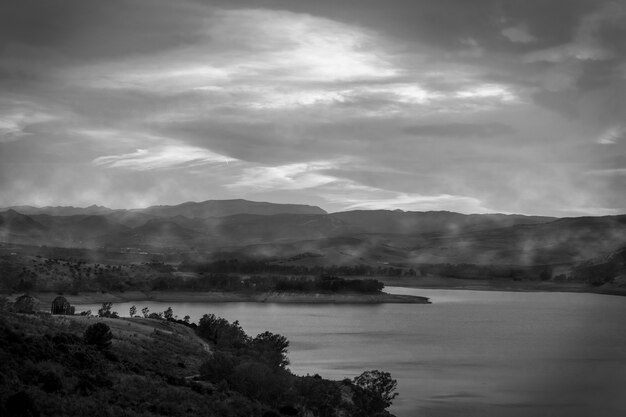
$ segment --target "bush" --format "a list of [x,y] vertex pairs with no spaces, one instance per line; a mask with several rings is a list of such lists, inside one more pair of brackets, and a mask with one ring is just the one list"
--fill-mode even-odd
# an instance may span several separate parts
[[335,416],[335,412],[341,402],[341,393],[336,382],[325,380],[317,375],[311,376],[299,377],[296,382],[295,387],[297,393],[301,398],[301,400],[307,409],[311,410],[316,416],[323,417],[330,417]]
[[89,345],[93,345],[97,348],[101,350],[108,349],[111,344],[112,334],[110,330],[109,326],[104,323],[97,323],[92,325],[87,328],[84,334],[84,339],[85,343]]
[[43,390],[48,393],[53,393],[59,391],[63,388],[63,383],[60,377],[53,371],[47,371],[41,374],[39,378],[39,382],[42,386]]
[[266,404],[273,405],[278,405],[282,397],[288,389],[289,385],[286,376],[281,372],[272,371],[267,365],[253,361],[246,361],[236,366],[232,374],[229,379],[231,389]]
[[228,380],[234,369],[239,363],[239,359],[232,354],[227,352],[216,351],[212,354],[211,358],[203,363],[200,368],[200,374],[203,379],[216,383]]

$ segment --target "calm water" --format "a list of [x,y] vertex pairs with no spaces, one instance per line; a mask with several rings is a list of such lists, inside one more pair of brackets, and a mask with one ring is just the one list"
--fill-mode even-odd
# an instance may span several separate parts
[[[222,304],[141,302],[115,304],[114,310],[125,316],[134,303],[139,311],[146,305],[153,311],[163,311],[170,305],[179,317],[189,314],[194,321],[206,313],[214,313],[231,321],[238,319],[248,334],[254,335],[266,330],[286,335],[290,341],[291,370],[297,374],[316,373],[332,379],[352,378],[368,368],[389,371],[398,381],[400,394],[391,410],[398,416],[495,416],[502,417],[549,416],[553,417],[626,416],[626,298],[591,294],[480,292],[455,290],[428,290],[387,287],[388,292],[431,296],[433,305],[299,305],[244,303],[226,303]],[[99,306],[91,305],[78,307],[96,312]]]

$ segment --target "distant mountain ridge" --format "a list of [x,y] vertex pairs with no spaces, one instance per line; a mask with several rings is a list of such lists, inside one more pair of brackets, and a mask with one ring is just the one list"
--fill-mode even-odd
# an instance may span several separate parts
[[[618,216],[568,218],[495,214],[463,214],[445,211],[411,212],[396,210],[361,210],[327,213],[319,207],[293,204],[278,204],[236,200],[211,200],[203,202],[189,202],[173,206],[156,206],[133,210],[114,210],[94,205],[83,210],[73,207],[25,208],[30,215],[11,209],[0,212],[0,242],[83,248],[106,248],[110,250],[174,251],[178,253],[223,251],[258,257],[298,258],[300,254],[315,254],[315,261],[326,264],[383,263],[415,264],[420,263],[455,263],[539,265],[578,262],[602,256],[626,245],[626,215]],[[306,263],[314,260],[299,257]]]
[[45,214],[53,216],[92,215],[103,215],[111,213],[116,210],[102,206],[94,205],[87,207],[59,206],[52,206],[38,207],[27,205],[21,205],[19,206],[13,206],[2,208],[0,208],[0,211],[13,210],[25,215],[36,215]]
[[144,213],[164,217],[184,216],[190,218],[198,218],[221,217],[240,214],[273,215],[276,214],[326,214],[326,211],[316,206],[296,204],[283,204],[251,201],[240,199],[235,199],[231,200],[209,200],[202,202],[188,202],[172,206],[153,206],[143,209],[137,209],[131,211]]
[[56,206],[35,207],[29,205],[13,206],[0,208],[0,211],[13,210],[25,215],[39,215],[43,214],[54,216],[97,215],[107,215],[113,213],[141,213],[158,217],[169,217],[182,216],[193,218],[221,217],[238,214],[256,214],[261,215],[284,214],[326,214],[326,211],[316,206],[297,204],[284,204],[252,201],[241,199],[232,199],[230,200],[209,200],[201,202],[195,202],[191,201],[176,205],[159,205],[135,209],[113,209],[102,206],[92,205],[88,207]]

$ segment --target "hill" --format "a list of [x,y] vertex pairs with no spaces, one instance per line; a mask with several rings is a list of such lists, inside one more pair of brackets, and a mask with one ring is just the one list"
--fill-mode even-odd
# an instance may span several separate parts
[[[10,311],[12,304],[0,299],[0,416],[113,416],[170,417],[195,415],[232,417],[304,415],[314,417],[393,416],[384,410],[391,403],[381,402],[381,394],[357,380],[331,381],[317,377],[293,375],[285,366],[289,363],[286,355],[289,341],[281,335],[265,332],[253,337],[246,335],[237,322],[233,323],[212,315],[204,315],[198,324],[168,317],[168,311],[150,314],[151,318],[115,318],[103,310],[101,317],[85,316],[53,316],[42,314],[18,314]],[[376,371],[363,374],[368,376],[395,383],[388,374]]]
[[262,202],[257,202],[240,199],[232,200],[210,200],[202,202],[187,202],[182,204],[171,206],[154,206],[143,209],[134,210],[134,211],[162,217],[169,217],[182,216],[190,218],[201,218],[220,217],[241,214],[263,215],[286,214],[325,214],[326,212],[320,208],[315,206],[292,204],[281,204]]
[[87,215],[104,215],[113,212],[114,210],[103,206],[93,205],[84,208],[80,207],[66,206],[53,206],[37,207],[26,205],[19,206],[13,206],[0,209],[1,210],[14,210],[26,215],[37,215],[44,214],[52,216],[64,216]]
[[0,239],[9,242],[13,241],[25,243],[35,243],[39,241],[44,240],[48,232],[48,228],[30,217],[17,212],[17,211],[11,209],[4,212],[0,212]]
[[103,215],[86,214],[59,216],[47,214],[24,215],[12,209],[0,213],[0,239],[7,243],[95,249],[118,251],[191,253],[208,255],[225,251],[236,257],[252,257],[292,259],[285,262],[303,265],[399,264],[412,265],[431,263],[469,263],[481,265],[547,265],[574,264],[606,255],[626,245],[626,216],[585,217],[556,219],[549,217],[495,214],[469,215],[444,211],[412,212],[381,210],[360,210],[327,214],[318,207],[254,202],[243,200],[212,200],[199,203],[190,202],[174,206],[156,206],[138,210],[116,210]]

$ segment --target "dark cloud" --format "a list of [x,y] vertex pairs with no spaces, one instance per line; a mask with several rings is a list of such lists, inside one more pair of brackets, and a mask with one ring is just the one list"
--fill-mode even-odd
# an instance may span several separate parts
[[4,2],[0,16],[0,44],[5,48],[10,45],[21,47],[27,46],[51,50],[67,59],[94,60],[140,53],[149,53],[190,43],[198,38],[203,16],[193,12],[202,6],[184,1],[179,2],[136,0],[89,1],[77,0],[63,0],[51,2],[43,2],[35,0],[9,0]]

